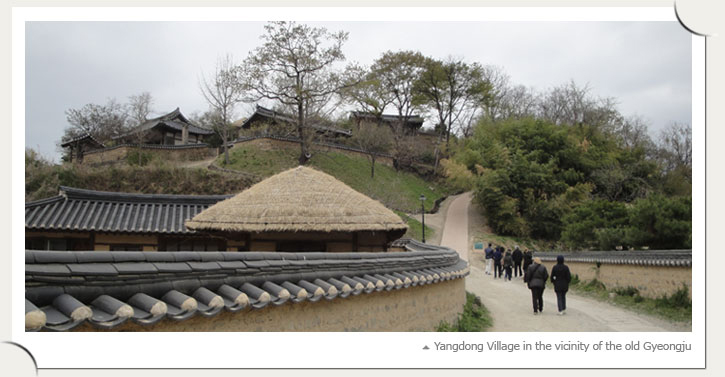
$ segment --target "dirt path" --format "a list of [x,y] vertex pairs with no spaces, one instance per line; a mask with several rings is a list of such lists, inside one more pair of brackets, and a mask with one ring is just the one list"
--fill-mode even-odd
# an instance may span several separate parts
[[203,160],[193,161],[181,163],[180,162],[179,167],[190,168],[206,168],[212,163],[215,161],[216,157],[211,157],[213,158],[208,158]]
[[557,316],[556,297],[553,289],[546,289],[544,293],[544,310],[542,315],[534,316],[530,291],[519,277],[509,282],[498,279],[484,273],[481,257],[478,253],[471,255],[469,261],[468,211],[472,195],[468,193],[455,197],[448,208],[441,244],[457,250],[461,256],[471,264],[471,273],[466,279],[466,289],[480,297],[483,303],[491,313],[494,325],[489,331],[554,331],[577,332],[612,331],[634,332],[641,331],[653,332],[664,331],[690,331],[689,326],[671,323],[660,319],[642,315],[592,299],[576,295],[571,292],[567,295],[567,315]]

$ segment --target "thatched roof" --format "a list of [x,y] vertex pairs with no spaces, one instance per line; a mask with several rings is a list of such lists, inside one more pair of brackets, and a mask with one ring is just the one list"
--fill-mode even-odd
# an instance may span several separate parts
[[331,176],[311,168],[301,166],[283,172],[262,181],[233,197],[218,203],[201,212],[186,222],[186,227],[199,231],[279,232],[324,232],[383,231],[404,230],[408,227],[396,214],[378,202],[358,192]]

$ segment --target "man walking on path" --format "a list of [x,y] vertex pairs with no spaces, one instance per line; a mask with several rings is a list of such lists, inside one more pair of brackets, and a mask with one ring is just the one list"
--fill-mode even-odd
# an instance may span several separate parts
[[559,315],[564,315],[566,308],[566,296],[571,278],[570,270],[564,263],[564,257],[560,254],[557,258],[557,264],[552,268],[551,277],[551,281],[554,285],[555,293],[556,291]]
[[497,246],[495,251],[493,255],[494,265],[494,278],[501,278],[502,272],[502,266],[501,262],[503,257],[502,247],[501,246]]
[[533,262],[526,271],[524,278],[524,282],[528,283],[528,288],[531,290],[534,315],[537,315],[541,312],[543,312],[543,292],[545,288],[545,284],[549,277],[546,267],[541,264],[541,259],[537,257],[533,258]]
[[516,277],[523,276],[523,272],[521,266],[522,266],[523,256],[523,252],[520,250],[518,245],[517,245],[514,250],[512,254],[513,264],[514,262],[514,277]]
[[503,264],[505,272],[505,278],[503,278],[507,281],[511,281],[512,276],[513,260],[510,249],[506,251]]
[[490,275],[491,273],[493,262],[493,255],[494,251],[491,247],[491,243],[489,243],[487,248],[483,251],[485,251],[485,274]]

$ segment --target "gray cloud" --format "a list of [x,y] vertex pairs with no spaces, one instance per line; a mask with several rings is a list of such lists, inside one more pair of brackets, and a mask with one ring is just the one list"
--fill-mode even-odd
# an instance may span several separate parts
[[[309,24],[350,32],[350,38],[344,48],[348,60],[369,64],[384,51],[410,49],[441,58],[451,55],[482,63],[500,66],[510,75],[513,82],[542,90],[573,80],[581,85],[588,84],[597,96],[617,98],[620,111],[627,115],[640,115],[650,122],[650,130],[653,135],[670,122],[691,122],[691,35],[675,22],[327,22]],[[160,113],[179,107],[186,113],[206,110],[206,105],[198,89],[197,79],[201,73],[211,71],[218,56],[230,53],[240,61],[256,46],[263,31],[262,22],[29,22],[26,26],[26,146],[37,149],[44,155],[57,160],[59,156],[56,145],[67,125],[64,112],[67,108],[78,108],[87,103],[103,103],[112,96],[123,102],[128,96],[144,91],[150,91],[156,100],[155,110]],[[248,107],[239,110],[239,116],[247,115]]]

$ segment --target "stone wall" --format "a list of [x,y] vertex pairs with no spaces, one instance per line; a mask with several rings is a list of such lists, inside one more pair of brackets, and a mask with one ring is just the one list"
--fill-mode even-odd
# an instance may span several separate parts
[[[252,145],[262,150],[278,150],[282,148],[299,147],[299,141],[290,140],[286,140],[278,138],[261,137],[257,138],[236,141],[234,145]],[[356,157],[363,157],[368,158],[368,154],[360,151],[356,151],[351,149],[339,148],[330,145],[320,144],[313,144],[311,147],[313,151],[332,151]],[[390,166],[393,166],[393,161],[391,157],[381,156],[376,157],[376,164],[379,163]]]
[[[152,326],[142,326],[130,321],[112,330],[115,331],[244,331],[365,331],[369,332],[392,331],[433,331],[442,320],[453,322],[462,311],[465,303],[465,279],[454,279],[442,282],[398,290],[375,292],[331,300],[321,300],[317,302],[287,303],[280,306],[270,306],[260,310],[253,310],[234,313],[225,311],[214,317],[210,318],[199,316],[183,321],[164,320]],[[87,323],[79,327],[75,331],[101,331]]]
[[165,147],[143,147],[128,145],[113,147],[91,152],[86,152],[83,159],[83,164],[94,164],[113,163],[123,161],[125,162],[130,152],[135,151],[139,151],[146,154],[169,161],[192,161],[201,160],[216,156],[216,149],[207,147],[163,148]]
[[[637,288],[643,297],[658,298],[664,295],[668,296],[680,289],[683,285],[687,286],[691,297],[692,283],[692,269],[688,266],[660,266],[625,264],[616,264],[600,263],[598,268],[596,263],[574,262],[569,262],[565,260],[565,264],[569,266],[572,275],[577,274],[581,281],[588,281],[596,279],[604,284],[608,289],[631,287]],[[555,262],[542,262],[550,272]]]

